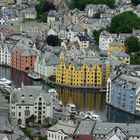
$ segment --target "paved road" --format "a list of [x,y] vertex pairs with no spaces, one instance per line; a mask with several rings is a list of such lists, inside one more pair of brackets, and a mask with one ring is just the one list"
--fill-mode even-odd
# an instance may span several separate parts
[[4,97],[2,92],[0,92],[0,132],[8,129],[15,131],[13,132],[18,136],[20,136],[23,135],[21,136],[25,135],[23,133],[18,127],[12,126],[9,120],[9,106],[8,102]]

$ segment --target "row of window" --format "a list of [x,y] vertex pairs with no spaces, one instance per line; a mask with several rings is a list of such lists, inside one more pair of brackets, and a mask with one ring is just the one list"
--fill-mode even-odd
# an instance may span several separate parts
[[65,138],[65,136],[58,135],[54,134],[51,134],[49,133],[48,137],[54,139],[60,140],[64,140]]

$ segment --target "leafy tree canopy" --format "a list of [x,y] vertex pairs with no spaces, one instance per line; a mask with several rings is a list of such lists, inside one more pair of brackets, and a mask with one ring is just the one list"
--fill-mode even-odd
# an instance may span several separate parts
[[115,16],[112,18],[110,26],[109,31],[113,33],[131,33],[133,28],[138,29],[140,29],[140,18],[135,14],[131,11],[126,11],[128,12],[124,12],[120,14]]
[[88,4],[107,4],[110,8],[114,8],[114,6],[115,0],[71,0],[71,7],[73,8],[77,8],[81,10],[85,10],[84,9],[87,3]]
[[138,51],[140,51],[140,42],[139,42],[137,37],[131,36],[132,37],[127,37],[125,40],[125,44],[128,48],[127,47],[127,52],[130,53]]
[[140,0],[131,0],[132,4],[136,5],[135,6],[139,4],[140,4]]
[[127,47],[127,52],[128,52],[130,56],[131,64],[134,64],[139,65],[140,63],[140,42],[137,37],[132,36],[125,39],[125,44]]
[[36,4],[35,8],[37,12],[37,19],[40,21],[46,22],[47,20],[47,16],[48,14],[47,13],[51,10],[56,10],[55,6],[53,5],[54,4],[45,0],[38,0],[37,4]]
[[102,28],[98,30],[94,30],[93,33],[94,40],[95,40],[98,45],[99,43],[99,37],[101,32],[105,30],[105,28]]
[[59,46],[61,44],[61,40],[57,37],[59,36],[52,35],[47,36],[47,39],[46,40],[48,45],[53,46]]

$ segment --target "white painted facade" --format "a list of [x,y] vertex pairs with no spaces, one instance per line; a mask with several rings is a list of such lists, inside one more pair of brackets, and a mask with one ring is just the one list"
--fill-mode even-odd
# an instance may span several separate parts
[[111,34],[106,31],[105,31],[101,32],[101,33],[99,37],[99,49],[105,51],[107,51],[110,43],[114,40],[113,39],[111,35]]
[[55,35],[56,37],[57,33],[54,29],[50,29],[47,33],[48,37],[50,35]]
[[48,140],[63,140],[70,135],[74,134],[74,132],[77,126],[77,124],[75,124],[71,121],[59,121],[58,123],[53,126],[49,128],[48,129],[47,136]]
[[0,25],[5,25],[6,23],[6,22],[2,17],[0,20]]
[[0,42],[0,64],[6,65],[10,65],[11,59],[11,53],[8,47],[8,45],[2,42]]
[[106,103],[111,103],[111,79],[109,77],[107,81],[106,96]]
[[[16,93],[11,94],[10,99],[10,107],[11,115],[13,119],[17,120],[17,122],[22,124],[25,125],[26,119],[33,115],[36,116],[35,122],[39,123],[43,123],[44,118],[49,117],[53,118],[53,103],[51,95],[46,93],[45,94],[41,92],[36,95],[35,94],[37,93],[31,94],[33,93],[27,93],[23,94],[22,90],[17,93],[18,94],[20,95],[13,95]],[[15,100],[13,100],[14,96],[17,96],[17,99]],[[30,90],[35,90],[31,88],[30,88]],[[25,94],[29,94],[30,95],[25,95]],[[23,88],[24,90],[24,87]],[[46,94],[48,95],[45,95]],[[47,98],[49,99],[46,99]]]
[[39,74],[40,74],[45,77],[50,77],[51,75],[55,75],[56,66],[59,64],[59,58],[54,55],[54,54],[47,52],[44,54],[42,54],[36,58],[34,66],[34,71]]
[[66,135],[63,131],[59,130],[56,132],[52,131],[48,131],[48,140],[63,140],[69,135]]
[[53,22],[55,21],[55,16],[47,16],[47,22],[49,25]]

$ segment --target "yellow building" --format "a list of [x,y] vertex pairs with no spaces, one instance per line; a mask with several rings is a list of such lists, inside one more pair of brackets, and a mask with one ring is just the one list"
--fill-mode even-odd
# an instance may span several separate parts
[[63,52],[60,56],[61,63],[57,66],[56,71],[56,82],[60,84],[68,85],[76,87],[81,87],[96,88],[100,88],[106,85],[106,79],[107,81],[110,71],[110,65],[107,63],[102,63],[101,65],[101,61],[93,64],[89,64],[85,63],[81,64],[76,64],[73,62],[69,62],[71,63],[66,64]]
[[6,4],[14,4],[15,2],[15,0],[6,0]]
[[127,48],[124,44],[124,43],[116,41],[114,42],[113,42],[109,45],[108,49],[109,53],[112,53],[112,51],[117,50],[126,51],[127,49]]

